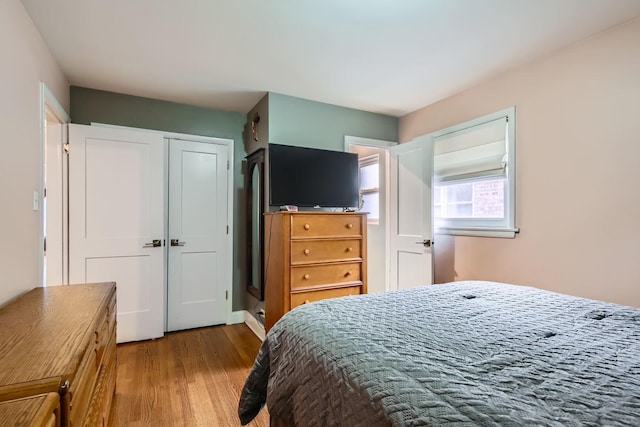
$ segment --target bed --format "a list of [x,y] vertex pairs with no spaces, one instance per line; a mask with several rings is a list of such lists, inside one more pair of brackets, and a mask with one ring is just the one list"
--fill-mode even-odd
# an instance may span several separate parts
[[549,292],[535,288],[489,282],[471,281],[421,287],[407,290],[334,299],[301,306],[285,315],[268,333],[242,391],[238,410],[241,423],[246,424],[267,404],[271,419],[288,425],[309,426],[532,425],[640,425],[640,309]]

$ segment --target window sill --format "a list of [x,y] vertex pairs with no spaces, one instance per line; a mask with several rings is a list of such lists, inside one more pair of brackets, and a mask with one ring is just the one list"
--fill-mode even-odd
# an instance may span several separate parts
[[471,227],[442,227],[434,230],[434,234],[461,236],[483,237],[504,238],[515,238],[515,234],[519,233],[519,228],[493,228]]

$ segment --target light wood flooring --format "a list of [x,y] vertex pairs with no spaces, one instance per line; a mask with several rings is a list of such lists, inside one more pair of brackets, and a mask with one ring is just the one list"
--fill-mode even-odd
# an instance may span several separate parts
[[[240,392],[260,346],[260,341],[245,324],[219,326],[169,333],[162,339],[118,345],[117,352],[118,359],[116,393],[112,406],[110,427],[123,426],[240,426],[237,411]],[[268,414],[265,407],[249,426],[269,426]]]

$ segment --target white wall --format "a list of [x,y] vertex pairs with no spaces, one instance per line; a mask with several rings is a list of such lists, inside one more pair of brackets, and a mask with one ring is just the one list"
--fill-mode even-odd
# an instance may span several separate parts
[[40,82],[44,81],[68,113],[69,109],[69,85],[38,32],[19,0],[1,0],[0,6],[0,126],[2,130],[0,164],[0,234],[2,243],[0,247],[0,305],[20,294],[38,285],[39,212],[32,211],[33,192],[39,189],[40,171]]
[[436,236],[435,255],[436,282],[471,279],[484,279],[531,285],[560,292],[636,306],[640,304],[640,18],[590,38],[401,118],[399,132],[402,141],[484,115],[512,105],[516,106],[516,150],[517,172],[516,224],[522,231],[515,239]]

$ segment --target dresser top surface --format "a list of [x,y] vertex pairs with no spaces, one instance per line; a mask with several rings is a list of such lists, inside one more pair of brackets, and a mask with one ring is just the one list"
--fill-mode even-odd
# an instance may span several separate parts
[[98,322],[97,316],[109,302],[115,293],[115,282],[35,288],[0,308],[0,387],[40,380],[44,378],[58,378],[64,380],[74,373],[87,346],[92,338],[94,323]]
[[266,212],[265,215],[366,215],[368,212],[343,212],[321,211],[276,211],[274,212]]

